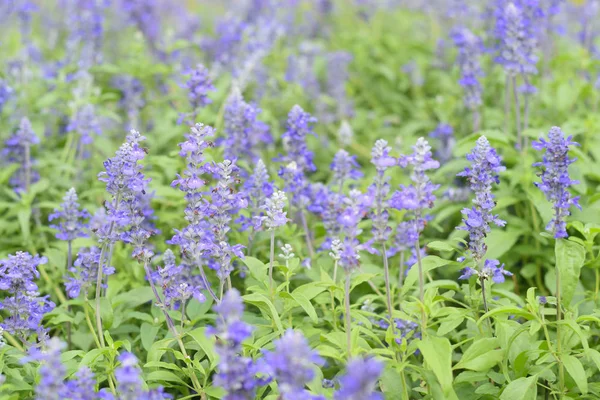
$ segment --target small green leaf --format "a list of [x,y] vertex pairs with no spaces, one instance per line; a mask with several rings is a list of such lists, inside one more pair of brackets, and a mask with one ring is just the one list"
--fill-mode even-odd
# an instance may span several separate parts
[[560,278],[561,300],[564,307],[569,307],[579,280],[581,268],[585,260],[585,249],[581,245],[569,240],[561,239],[557,239],[555,247],[556,265],[557,272],[560,274]]
[[588,383],[586,373],[579,359],[571,355],[562,355],[561,360],[565,368],[570,376],[572,377],[582,394],[587,394],[588,390]]
[[503,359],[503,351],[497,348],[499,345],[497,338],[485,338],[476,341],[465,351],[459,363],[453,369],[467,369],[475,371],[484,371],[489,370]]
[[187,333],[197,343],[207,356],[211,363],[211,364],[215,362],[216,354],[214,348],[214,343],[213,339],[209,338],[206,333],[206,327],[202,327],[193,330]]
[[142,345],[147,352],[150,349],[153,343],[160,328],[159,326],[154,325],[147,323],[142,323],[140,329],[140,333]]
[[295,302],[298,306],[302,307],[307,314],[311,319],[314,324],[318,323],[318,317],[316,311],[314,307],[311,303],[306,297],[299,293],[293,293],[289,294],[286,292],[281,292],[279,295],[290,299]]
[[434,241],[427,244],[426,247],[429,249],[437,251],[454,251],[455,249],[453,246],[446,242],[440,241]]
[[267,282],[267,276],[268,266],[256,258],[247,256],[240,260],[247,266],[250,273],[256,280],[262,283]]
[[[453,263],[452,261],[445,260],[439,257],[435,256],[427,256],[422,259],[422,263],[423,273],[425,273],[440,267]],[[406,293],[418,279],[418,269],[415,264],[414,268],[411,268],[404,282],[402,290],[403,293]]]
[[532,376],[526,378],[522,377],[513,381],[508,384],[500,396],[500,400],[529,400],[537,398],[537,376]]
[[428,368],[432,370],[439,381],[442,388],[447,399],[458,399],[452,387],[453,376],[452,371],[452,348],[448,338],[428,337],[418,343],[418,347],[422,354],[427,364]]
[[[264,312],[270,315],[277,328],[280,332],[280,335],[284,333],[283,327],[278,313],[272,302],[264,295],[259,293],[254,293],[243,296],[244,301],[253,304],[258,307]],[[264,305],[268,308],[265,310]]]

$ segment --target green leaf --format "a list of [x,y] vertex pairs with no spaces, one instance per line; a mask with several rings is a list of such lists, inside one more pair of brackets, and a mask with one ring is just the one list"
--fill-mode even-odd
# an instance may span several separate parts
[[537,376],[532,376],[526,378],[522,377],[513,381],[508,384],[500,396],[500,400],[529,400],[537,398]]
[[140,333],[142,345],[147,352],[150,349],[153,343],[160,328],[159,326],[154,325],[147,323],[142,323],[140,329]]
[[584,247],[572,241],[563,239],[557,239],[555,247],[556,265],[557,272],[560,274],[560,280],[561,300],[563,305],[569,307],[579,280],[581,268],[585,260],[585,251]]
[[452,387],[453,376],[452,371],[452,348],[448,338],[428,337],[418,343],[418,347],[422,354],[429,369],[433,371],[441,386],[447,399],[458,399]]
[[586,355],[590,360],[594,362],[594,363],[600,372],[600,352],[594,349],[587,349],[586,351]]
[[497,338],[485,338],[476,341],[465,351],[461,359],[454,369],[467,369],[475,371],[485,371],[489,370],[503,359],[503,350],[498,349],[499,343]]
[[289,294],[286,292],[281,292],[279,295],[282,297],[288,298],[295,302],[298,306],[302,307],[311,319],[314,324],[318,323],[318,317],[316,311],[314,307],[311,303],[306,297],[299,293],[293,293]]
[[562,355],[561,359],[565,368],[569,374],[575,382],[582,394],[587,394],[588,390],[588,383],[586,373],[579,359],[571,355]]
[[434,241],[427,244],[426,247],[429,249],[437,251],[454,251],[455,249],[453,246],[446,242],[440,241]]
[[506,231],[495,229],[486,236],[486,242],[488,250],[485,256],[489,259],[499,259],[514,246],[521,235],[521,231],[514,229],[507,229]]
[[182,385],[186,385],[184,381],[176,374],[170,371],[162,370],[157,371],[153,371],[146,375],[146,382],[174,382]]
[[250,273],[256,280],[264,284],[267,280],[267,274],[268,266],[256,258],[247,256],[240,260],[247,266]]
[[[427,256],[422,259],[422,263],[423,273],[425,273],[440,267],[453,263],[452,261],[445,260],[439,257],[435,256]],[[402,290],[403,293],[406,293],[418,279],[418,268],[415,264],[410,270],[404,282]]]
[[[258,293],[254,293],[243,296],[244,301],[253,304],[258,307],[267,314],[270,314],[272,320],[275,324],[277,328],[280,332],[280,335],[284,333],[283,327],[278,313],[273,304],[265,295]],[[264,308],[266,305],[267,309]]]
[[207,356],[211,363],[215,363],[214,362],[216,358],[216,354],[214,348],[214,341],[207,336],[206,331],[206,327],[202,327],[193,330],[187,333],[197,343]]

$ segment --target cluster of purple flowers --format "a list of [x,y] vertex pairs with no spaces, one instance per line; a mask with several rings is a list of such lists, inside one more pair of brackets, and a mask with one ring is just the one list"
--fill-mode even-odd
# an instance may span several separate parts
[[[79,249],[77,257],[72,265],[69,269],[70,275],[66,277],[65,287],[69,298],[77,298],[82,291],[87,298],[89,288],[93,286],[96,280],[100,259],[101,251],[98,247],[92,246],[92,247]],[[112,275],[115,271],[114,267],[103,263],[103,276]]]
[[193,111],[192,111],[195,116],[199,109],[204,107],[213,101],[208,97],[208,93],[215,90],[207,68],[201,64],[198,64],[195,69],[191,71],[189,80],[185,83],[188,91],[188,99]]
[[1,79],[0,80],[0,112],[1,114],[3,110],[6,105],[12,97],[14,90],[9,86],[5,80]]
[[455,29],[452,33],[452,37],[459,53],[457,61],[461,71],[461,76],[459,83],[465,90],[464,102],[466,107],[472,111],[476,111],[482,104],[482,88],[479,79],[483,74],[480,62],[480,57],[483,51],[483,43],[481,39],[474,34],[467,28],[462,27]]
[[534,166],[543,167],[541,175],[541,182],[535,182],[536,186],[545,193],[546,197],[553,205],[554,216],[545,229],[554,234],[555,238],[563,238],[568,236],[566,229],[566,223],[565,218],[570,215],[569,207],[574,206],[580,208],[578,196],[573,197],[567,188],[580,182],[570,179],[568,170],[568,166],[577,160],[573,158],[569,158],[568,154],[570,146],[578,144],[572,141],[572,136],[566,137],[559,127],[552,127],[548,134],[548,139],[540,138],[539,140],[532,143],[533,148],[539,151],[545,151],[542,161],[534,164]]
[[496,18],[495,35],[499,43],[498,54],[496,61],[502,65],[509,75],[513,76],[518,74],[527,75],[537,73],[537,65],[538,58],[535,52],[537,46],[538,38],[537,29],[539,29],[539,20],[542,15],[542,11],[537,1],[521,0],[515,0],[514,2],[498,1],[496,12]]
[[243,185],[243,191],[247,200],[250,217],[240,216],[238,221],[241,225],[242,230],[245,230],[252,226],[256,230],[260,230],[264,217],[264,210],[267,198],[271,197],[275,189],[275,185],[271,180],[267,169],[261,158],[257,162],[253,172],[245,181]]
[[346,369],[346,374],[339,379],[340,385],[340,389],[334,393],[334,400],[383,400],[383,394],[379,393],[375,391],[377,382],[383,370],[383,364],[374,358],[360,358],[351,359],[348,363]]
[[255,398],[256,389],[269,381],[265,374],[267,372],[262,364],[254,361],[250,358],[241,356],[242,350],[242,342],[251,336],[252,327],[241,320],[244,309],[243,301],[237,289],[228,290],[220,303],[213,307],[218,314],[215,327],[209,329],[208,334],[217,336],[216,352],[219,356],[219,362],[218,371],[214,379],[215,385],[219,386],[226,390],[225,400],[241,400],[246,399],[250,400]]
[[504,282],[504,275],[512,275],[509,271],[504,271],[503,266],[496,260],[486,260],[483,266],[479,265],[484,259],[487,248],[485,238],[490,229],[490,225],[494,224],[501,227],[505,225],[505,221],[501,220],[498,216],[493,214],[493,209],[495,205],[494,197],[491,191],[493,183],[499,183],[498,173],[506,169],[501,164],[501,158],[491,146],[485,136],[481,136],[472,152],[467,155],[467,159],[472,165],[457,175],[466,177],[475,196],[472,207],[462,210],[464,225],[458,228],[469,232],[468,248],[475,263],[479,267],[478,271],[468,266],[463,272],[462,279],[466,279],[476,273],[482,281],[490,277],[496,282]]
[[345,149],[340,149],[335,155],[331,164],[330,168],[333,173],[333,183],[337,185],[339,189],[341,193],[347,180],[357,180],[364,176],[356,159],[356,156],[349,154]]
[[163,289],[164,301],[163,306],[169,309],[185,309],[185,305],[189,299],[194,298],[203,304],[205,297],[201,290],[204,289],[204,284],[199,276],[192,275],[189,267],[181,264],[177,264],[175,256],[171,250],[167,249],[164,254],[163,259],[164,266],[154,273],[152,278],[157,285]]
[[31,184],[39,181],[39,173],[33,167],[35,163],[31,153],[33,146],[39,144],[39,139],[33,131],[30,121],[26,118],[22,118],[16,133],[5,141],[5,147],[1,153],[6,162],[18,164],[19,168],[11,178],[10,183],[17,193],[22,193],[27,192]]
[[18,337],[23,343],[27,343],[32,334],[37,333],[38,340],[45,341],[46,331],[41,322],[44,314],[54,309],[55,305],[47,296],[40,296],[37,285],[34,280],[39,277],[38,266],[48,263],[46,258],[24,252],[18,252],[0,261],[0,289],[8,294],[0,302],[0,310],[4,311],[6,315],[0,326],[5,331]]
[[388,142],[382,139],[378,139],[375,143],[372,149],[371,156],[371,163],[376,167],[376,174],[374,183],[369,188],[369,194],[373,199],[373,209],[371,217],[372,225],[373,241],[377,243],[385,243],[389,239],[391,232],[389,225],[389,214],[387,210],[388,195],[390,190],[389,177],[385,176],[386,169],[397,165],[398,160],[390,155],[391,147],[388,146]]
[[164,393],[164,389],[160,387],[148,390],[144,390],[143,383],[138,365],[138,360],[135,355],[129,352],[124,352],[118,358],[121,364],[115,371],[115,377],[117,381],[117,390],[120,396],[116,398],[110,393],[105,390],[102,396],[103,400],[137,400],[142,399],[153,400],[172,399],[171,395]]
[[49,221],[58,220],[58,225],[50,225],[51,228],[58,230],[56,238],[66,241],[72,241],[77,238],[86,237],[88,236],[87,232],[88,226],[85,220],[91,217],[87,210],[81,209],[78,201],[78,197],[75,189],[71,188],[66,193],[60,208],[55,210],[48,217]]
[[439,188],[439,185],[433,184],[427,175],[426,171],[439,168],[439,162],[432,158],[431,148],[426,140],[420,137],[413,148],[413,154],[409,156],[402,156],[399,160],[399,165],[404,168],[411,164],[413,168],[410,176],[413,183],[408,186],[401,185],[399,190],[394,193],[389,202],[391,207],[400,210],[406,210],[412,217],[411,221],[414,226],[410,230],[417,233],[418,236],[426,224],[425,210],[432,208],[436,198],[433,192]]
[[273,141],[267,124],[257,119],[261,111],[258,107],[245,102],[239,89],[235,87],[225,104],[224,121],[224,128],[225,138],[223,142],[224,154],[224,159],[243,161],[249,164],[256,162],[259,158],[257,151],[257,144],[264,145]]
[[119,75],[112,80],[113,85],[119,90],[121,91],[121,98],[119,102],[119,106],[126,111],[127,119],[125,126],[128,129],[136,129],[140,127],[140,112],[145,104],[145,87],[139,79],[129,75]]
[[343,238],[340,255],[340,265],[349,273],[359,268],[360,256],[358,251],[369,248],[369,244],[363,243],[362,245],[359,240],[359,235],[363,232],[358,226],[359,222],[363,219],[372,205],[372,198],[356,189],[352,189],[349,193],[347,197],[343,199],[343,211],[338,215],[337,221],[340,227],[340,233]]
[[299,399],[320,400],[325,398],[322,396],[315,396],[306,391],[304,387],[315,378],[315,371],[314,364],[321,364],[323,361],[319,355],[311,349],[305,337],[300,332],[289,329],[282,337],[274,342],[275,350],[271,352],[265,352],[264,357],[266,363],[276,381],[283,400],[301,400]]
[[89,151],[85,148],[93,143],[93,136],[102,134],[102,130],[99,118],[96,114],[94,105],[87,104],[77,110],[75,114],[70,120],[66,128],[68,132],[76,132],[79,137],[77,148],[78,156],[80,158],[89,158]]

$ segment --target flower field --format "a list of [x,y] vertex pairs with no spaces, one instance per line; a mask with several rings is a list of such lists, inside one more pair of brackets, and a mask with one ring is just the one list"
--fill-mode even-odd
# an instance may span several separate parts
[[475,400],[600,399],[600,47],[599,0],[0,0],[0,399],[79,400],[211,399],[324,400]]

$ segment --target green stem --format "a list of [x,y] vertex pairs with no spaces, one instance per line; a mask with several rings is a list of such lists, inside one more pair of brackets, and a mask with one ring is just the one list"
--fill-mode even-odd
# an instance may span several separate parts
[[417,260],[419,280],[419,296],[421,311],[421,326],[422,336],[425,337],[426,335],[426,325],[427,321],[426,318],[426,314],[424,300],[424,278],[421,255],[419,239],[416,240],[415,247]]
[[347,356],[349,360],[351,357],[351,327],[350,304],[350,273],[347,272],[345,279],[344,302],[345,308],[345,324],[347,344]]
[[565,386],[564,385],[565,378],[564,375],[564,366],[561,360],[562,353],[561,332],[561,325],[560,323],[562,318],[561,301],[561,283],[560,270],[556,267],[556,303],[557,315],[556,319],[557,323],[556,329],[557,329],[556,337],[559,372],[559,383],[561,398],[563,394]]
[[102,347],[98,338],[98,336],[92,323],[91,319],[89,315],[88,308],[90,306],[87,297],[85,300],[84,308],[83,306],[87,325],[88,325],[88,328],[92,334],[96,345],[99,349]]
[[25,351],[23,347],[15,338],[15,337],[8,333],[9,332],[4,331],[3,334],[4,338],[14,347],[19,350],[23,352]]
[[390,281],[389,266],[387,254],[387,250],[385,242],[382,245],[383,258],[384,272],[385,283],[386,289],[386,301],[390,323],[391,323],[393,317],[392,310],[393,312],[392,299]]
[[273,295],[274,297],[273,284],[273,269],[274,261],[275,239],[275,234],[274,230],[271,231],[270,240],[270,251],[269,272],[269,289],[272,297]]

